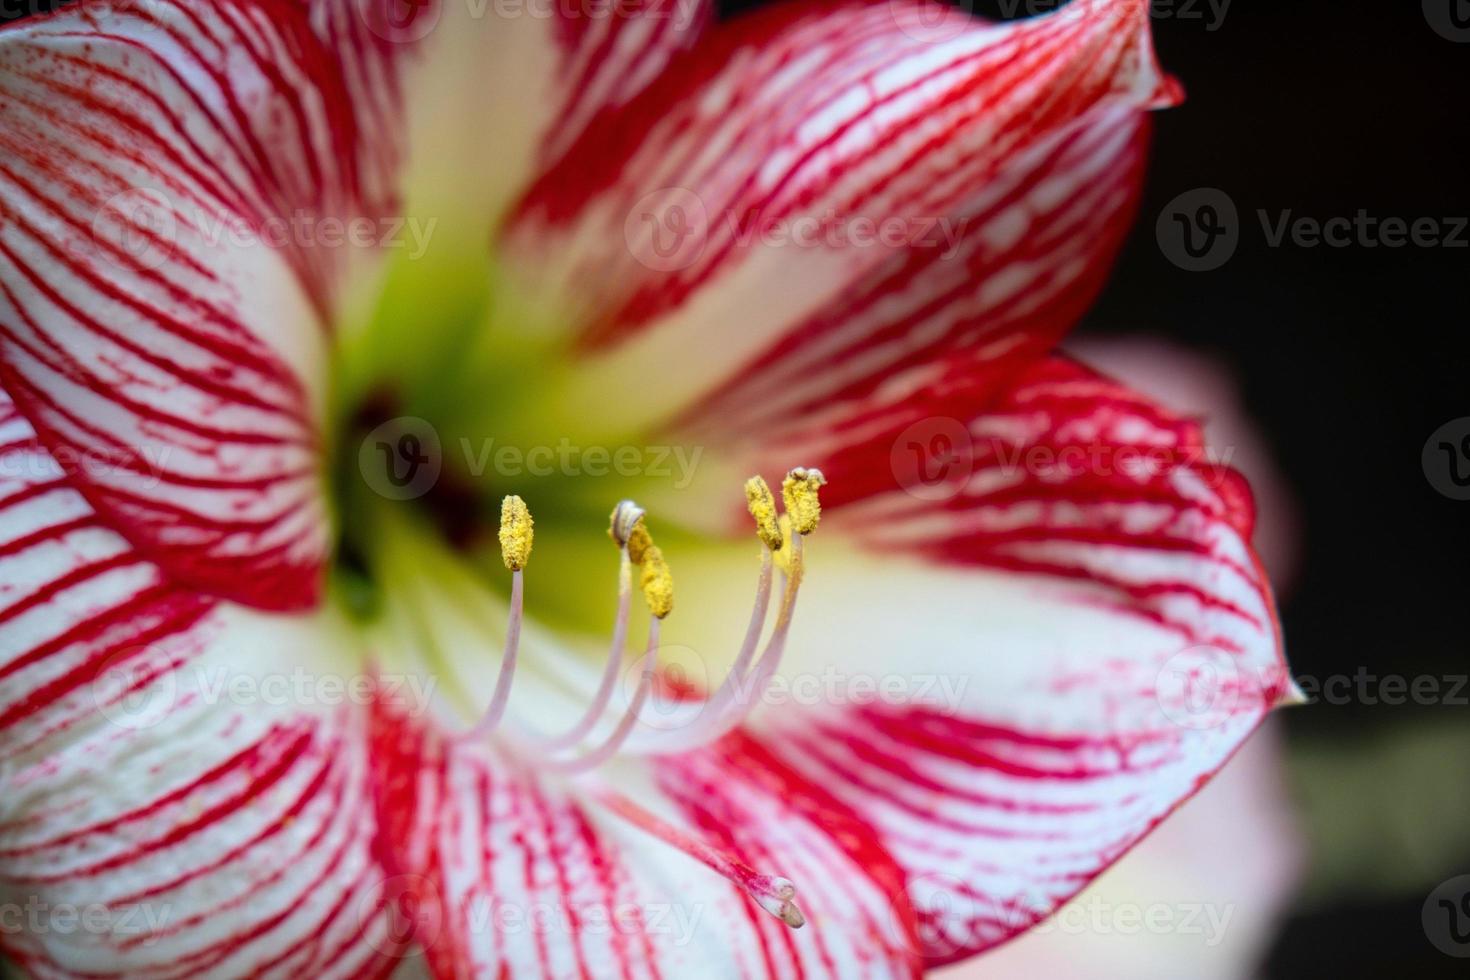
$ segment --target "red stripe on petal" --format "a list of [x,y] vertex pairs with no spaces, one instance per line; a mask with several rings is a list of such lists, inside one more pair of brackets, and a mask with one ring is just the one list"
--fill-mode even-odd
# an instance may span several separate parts
[[354,155],[358,127],[336,66],[295,6],[275,0],[229,0],[207,8],[166,0],[96,15],[73,7],[0,31],[0,321],[0,378],[76,487],[110,524],[181,584],[254,605],[296,609],[316,604],[328,539],[321,501],[316,423],[324,342],[322,324],[346,251],[298,242],[279,230],[354,213],[360,195]]
[[[862,840],[873,840],[835,797],[821,791],[758,745],[731,739],[714,751],[624,768],[614,790],[544,779],[510,749],[445,741],[430,731],[408,740],[405,725],[389,720],[383,730],[395,749],[380,756],[379,774],[387,786],[412,782],[417,803],[399,811],[413,829],[392,838],[393,864],[411,881],[420,910],[417,934],[437,976],[618,977],[633,980],[718,973],[753,977],[883,978],[916,976],[912,934],[894,908],[904,903],[898,869]],[[746,859],[785,874],[786,863],[801,869],[796,900],[812,925],[795,931],[755,904],[747,893],[707,863]]]
[[[859,219],[951,215],[1014,160],[1054,139],[1092,111],[1111,106],[1139,109],[1154,103],[1161,82],[1148,49],[1145,5],[1115,0],[1071,4],[1055,16],[1006,25],[957,21],[947,37],[916,29],[929,8],[884,3],[836,12],[818,4],[783,6],[720,28],[695,56],[680,62],[628,108],[589,130],[563,161],[544,175],[522,202],[510,245],[530,261],[550,262],[556,281],[594,294],[597,313],[582,339],[592,348],[615,344],[681,306],[761,253],[760,235],[795,219],[810,220],[823,230]],[[701,214],[689,258],[654,269],[639,264],[639,244],[624,238],[650,194],[681,187]],[[830,247],[785,248],[786,263],[814,263],[808,291],[837,289],[887,257],[891,248],[839,248],[845,268],[836,275]]]
[[[0,593],[9,599],[0,617],[0,902],[39,910],[40,919],[0,936],[0,951],[36,976],[174,978],[187,975],[266,977],[382,975],[395,964],[403,946],[390,935],[384,902],[366,724],[362,713],[234,695],[234,680],[309,669],[312,657],[333,646],[335,636],[304,619],[258,619],[175,585],[97,517],[13,405],[0,394],[0,543]],[[91,917],[85,929],[48,928],[47,911],[72,907]],[[322,663],[348,663],[338,649]]]
[[930,383],[875,392],[850,418],[833,411],[825,431],[812,427],[781,450],[820,466],[828,477],[821,534],[859,547],[827,565],[828,588],[808,587],[788,655],[793,675],[865,681],[803,711],[757,712],[751,732],[772,754],[852,809],[905,872],[930,966],[986,950],[1033,925],[1085,886],[1210,778],[1286,693],[1288,678],[1272,594],[1248,543],[1252,517],[1241,477],[1209,458],[1198,426],[1064,357],[1034,363],[997,394],[986,364],[967,377],[964,358],[935,365]]

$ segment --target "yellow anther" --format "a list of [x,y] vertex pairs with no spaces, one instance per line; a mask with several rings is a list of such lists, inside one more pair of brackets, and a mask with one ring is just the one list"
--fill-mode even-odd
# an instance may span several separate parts
[[643,565],[648,552],[656,549],[644,524],[641,520],[633,526],[628,538],[627,545],[630,559],[636,564]]
[[749,511],[756,522],[757,532],[764,544],[774,552],[782,547],[782,537],[777,521],[777,514],[774,498],[766,481],[761,476],[757,475],[747,480],[744,487]]
[[819,497],[819,488],[825,485],[827,481],[819,469],[798,467],[790,471],[783,482],[782,493],[786,512],[790,515],[792,525],[799,534],[806,535],[815,530],[820,520],[821,512]]
[[790,575],[791,569],[792,548],[790,547],[791,533],[791,519],[789,514],[782,514],[779,519],[779,527],[778,532],[782,541],[782,547],[774,551],[773,555],[776,566],[782,571]]
[[660,549],[650,541],[642,556],[640,584],[646,601],[653,615],[660,619],[667,617],[673,608],[673,582],[671,573]]
[[671,573],[661,551],[654,543],[644,523],[645,510],[628,500],[623,500],[612,511],[609,534],[619,546],[627,549],[629,561],[641,567],[640,585],[650,609],[657,618],[664,618],[672,611],[673,597],[673,586]]
[[503,560],[507,568],[513,571],[521,570],[526,564],[532,549],[534,523],[528,508],[522,498],[516,495],[505,496],[502,504],[499,537]]
[[621,547],[630,546],[630,539],[646,512],[631,500],[623,500],[616,505],[611,515],[609,531],[609,536]]

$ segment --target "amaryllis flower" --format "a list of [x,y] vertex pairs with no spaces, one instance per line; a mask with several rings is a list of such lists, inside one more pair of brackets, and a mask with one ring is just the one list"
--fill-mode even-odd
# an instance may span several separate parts
[[524,977],[906,976],[986,950],[1033,925],[1102,871],[1208,780],[1288,690],[1271,596],[1250,548],[1251,502],[1240,479],[1203,456],[1197,427],[1049,349],[1096,293],[1135,206],[1151,110],[1177,95],[1153,61],[1144,0],[1077,0],[1047,18],[993,25],[920,3],[793,3],[719,25],[692,3],[533,4],[356,0],[154,0],[72,8],[0,32],[0,774],[0,942],[35,976],[360,976],[395,972]]

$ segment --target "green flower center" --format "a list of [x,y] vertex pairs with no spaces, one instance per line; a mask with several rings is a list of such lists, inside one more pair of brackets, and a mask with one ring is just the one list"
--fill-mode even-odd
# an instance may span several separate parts
[[[562,396],[570,384],[568,335],[547,312],[520,304],[479,249],[465,241],[435,240],[421,257],[394,256],[361,313],[343,318],[331,369],[329,482],[337,539],[332,574],[333,600],[369,633],[397,623],[412,637],[405,645],[434,653],[448,604],[454,615],[483,623],[474,636],[459,629],[452,645],[473,650],[441,651],[440,660],[475,657],[491,675],[499,637],[491,607],[505,608],[510,586],[496,537],[502,499],[516,493],[528,503],[537,525],[526,614],[559,633],[604,641],[613,621],[618,556],[606,533],[610,511],[621,498],[643,500],[687,489],[703,461],[703,449],[640,433],[599,431],[597,418],[568,410]],[[658,539],[674,553],[687,554],[702,538],[655,514]]]

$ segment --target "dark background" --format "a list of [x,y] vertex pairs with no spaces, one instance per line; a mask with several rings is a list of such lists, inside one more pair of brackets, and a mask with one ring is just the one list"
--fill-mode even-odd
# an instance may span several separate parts
[[[1282,603],[1288,653],[1295,671],[1319,677],[1366,668],[1375,674],[1464,675],[1470,668],[1466,639],[1470,606],[1470,505],[1439,494],[1424,476],[1420,450],[1440,424],[1470,414],[1470,341],[1467,326],[1470,248],[1271,248],[1255,219],[1256,208],[1326,218],[1358,212],[1411,219],[1470,215],[1469,43],[1452,43],[1430,28],[1419,1],[1233,3],[1216,32],[1199,23],[1157,18],[1154,31],[1162,63],[1186,82],[1188,102],[1158,116],[1153,168],[1136,231],[1089,325],[1146,329],[1223,356],[1235,370],[1246,404],[1297,498],[1301,557],[1295,581]],[[1406,897],[1353,888],[1301,910],[1287,923],[1267,966],[1271,977],[1466,977],[1470,961],[1446,957],[1427,943],[1420,918],[1424,897],[1439,880],[1470,872],[1470,845],[1439,855],[1443,872]],[[1470,724],[1462,703],[1410,706],[1356,703],[1313,706],[1284,715],[1290,746],[1314,760],[1335,747],[1344,754],[1428,727]],[[1235,200],[1243,225],[1237,254],[1217,271],[1191,273],[1174,267],[1159,250],[1153,221],[1172,198],[1195,187],[1218,187]],[[1325,799],[1316,805],[1369,813],[1382,809],[1385,835],[1398,808],[1433,807],[1445,798],[1431,786],[1421,799]],[[1427,771],[1470,785],[1470,755],[1448,753]]]
[[[1248,412],[1265,437],[1297,500],[1301,559],[1282,611],[1294,671],[1319,678],[1357,672],[1444,677],[1468,672],[1470,503],[1450,500],[1430,486],[1421,463],[1421,449],[1441,423],[1470,415],[1466,288],[1470,248],[1270,247],[1256,217],[1257,209],[1323,219],[1366,211],[1379,218],[1470,216],[1470,46],[1436,34],[1417,0],[1233,0],[1214,31],[1207,0],[1194,3],[1200,19],[1184,17],[1186,0],[1177,0],[1153,25],[1162,64],[1186,83],[1186,105],[1158,115],[1153,163],[1139,221],[1109,286],[1081,333],[1152,333],[1221,359],[1233,371]],[[1465,977],[1470,961],[1447,957],[1427,943],[1419,915],[1426,895],[1438,882],[1470,870],[1470,750],[1470,708],[1446,703],[1394,706],[1358,701],[1299,709],[1283,717],[1296,774],[1347,773],[1343,778],[1301,780],[1316,786],[1301,802],[1307,837],[1325,827],[1352,847],[1410,847],[1421,839],[1415,821],[1465,826],[1466,834],[1433,844],[1419,887],[1375,888],[1371,871],[1354,876],[1313,871],[1322,887],[1288,919],[1263,971],[1270,977]],[[1239,248],[1221,269],[1187,272],[1168,261],[1155,236],[1155,219],[1178,194],[1203,186],[1223,190],[1240,209]],[[978,0],[965,6],[993,18],[1026,5],[1025,0]],[[1389,759],[1418,758],[1419,784],[1400,765],[1378,777],[1382,744]],[[754,5],[750,0],[725,0],[727,15]],[[0,4],[0,21],[13,18],[23,4]]]

